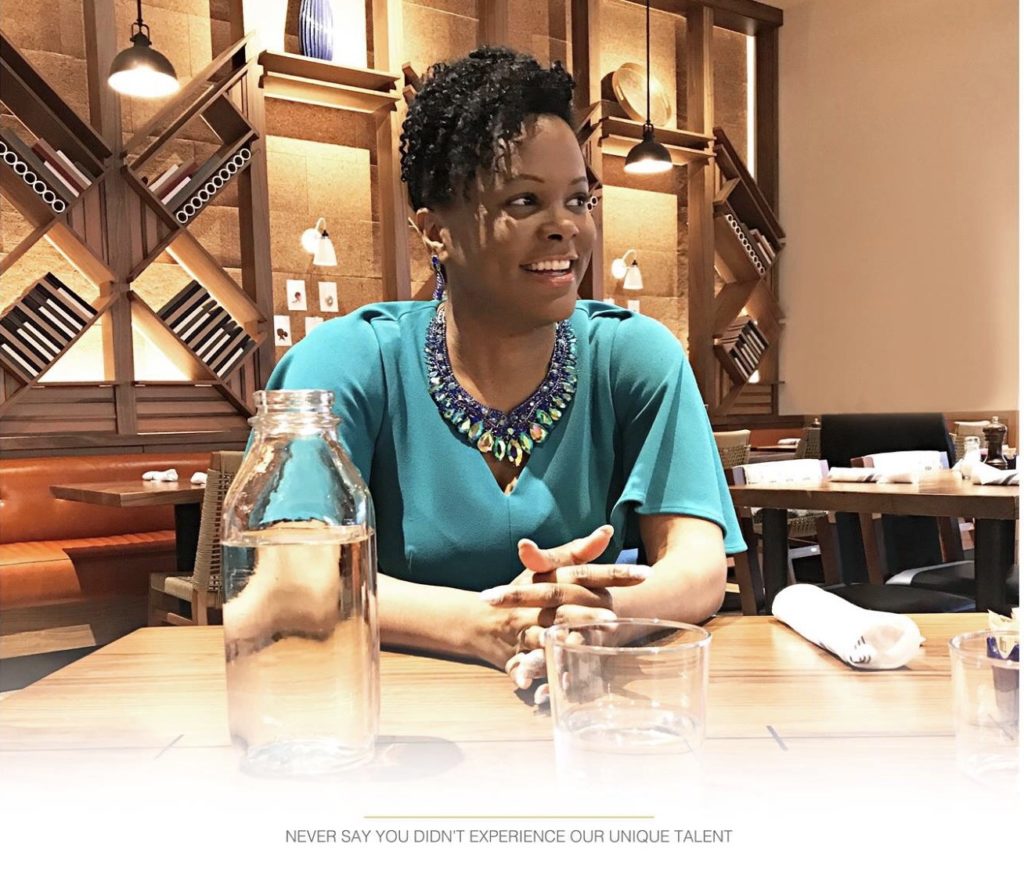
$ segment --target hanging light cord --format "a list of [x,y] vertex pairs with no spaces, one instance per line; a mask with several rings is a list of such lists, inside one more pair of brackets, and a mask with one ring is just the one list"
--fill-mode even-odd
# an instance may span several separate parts
[[[646,5],[646,126],[653,127],[651,120],[650,97],[650,48],[651,44],[650,25],[650,0],[647,0]],[[140,6],[141,9],[141,0],[139,0]]]
[[149,27],[143,22],[142,4],[141,0],[137,0],[137,20],[133,26],[133,31],[136,31],[141,34],[145,30],[147,38],[148,37]]

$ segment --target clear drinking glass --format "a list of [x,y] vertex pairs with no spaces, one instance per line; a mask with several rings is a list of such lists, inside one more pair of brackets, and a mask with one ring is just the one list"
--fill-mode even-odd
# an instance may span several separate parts
[[710,633],[697,626],[654,619],[618,619],[612,621],[554,626],[545,632],[545,647],[556,748],[561,763],[588,766],[612,755],[635,756],[697,756],[704,740],[709,660]]
[[333,393],[321,390],[257,391],[253,441],[225,500],[222,533],[225,644],[229,724],[233,741],[244,749],[243,771],[266,775],[326,775],[372,758],[378,727],[379,691],[379,641],[376,613],[376,553],[373,506],[368,489],[337,438],[338,418],[332,411]]
[[973,778],[986,783],[1014,785],[1019,774],[1020,752],[1019,729],[1020,703],[1020,664],[998,652],[1001,642],[1006,650],[1016,643],[1019,657],[1019,633],[1012,631],[977,631],[956,636],[948,643],[950,647],[956,745],[958,768]]

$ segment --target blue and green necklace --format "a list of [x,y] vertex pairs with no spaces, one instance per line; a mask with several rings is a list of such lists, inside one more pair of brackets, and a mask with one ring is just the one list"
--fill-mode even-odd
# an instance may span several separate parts
[[447,348],[445,306],[442,302],[427,329],[425,348],[429,390],[442,415],[459,435],[481,452],[519,467],[535,446],[543,443],[566,411],[575,394],[577,386],[576,361],[576,338],[568,320],[557,323],[555,344],[547,374],[535,392],[517,407],[506,413],[480,404],[459,385],[452,368]]

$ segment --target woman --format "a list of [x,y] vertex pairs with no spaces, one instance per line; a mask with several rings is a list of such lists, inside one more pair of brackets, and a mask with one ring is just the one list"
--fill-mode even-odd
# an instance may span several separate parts
[[[409,110],[402,133],[402,167],[417,225],[434,265],[439,290],[434,301],[373,304],[326,323],[286,354],[271,376],[268,389],[333,389],[342,440],[372,491],[377,519],[380,627],[384,643],[476,658],[503,668],[524,688],[542,672],[541,631],[555,620],[640,615],[696,622],[710,617],[723,600],[727,553],[744,549],[703,405],[680,343],[661,323],[614,306],[576,298],[596,238],[585,166],[571,123],[572,79],[558,64],[546,71],[532,58],[505,49],[483,48],[454,63],[436,65]],[[651,567],[613,564],[623,548],[642,544]]]

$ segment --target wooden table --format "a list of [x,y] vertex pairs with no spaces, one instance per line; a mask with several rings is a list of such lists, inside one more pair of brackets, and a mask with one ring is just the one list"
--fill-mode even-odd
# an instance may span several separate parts
[[181,480],[172,482],[147,481],[140,480],[86,483],[68,485],[51,485],[50,490],[56,498],[112,507],[129,508],[138,506],[173,505],[175,517],[175,532],[177,571],[191,573],[194,569],[197,548],[201,505],[206,487]]
[[[708,623],[712,633],[706,743],[697,770],[673,781],[667,794],[650,788],[643,757],[628,756],[630,771],[606,789],[563,795],[550,717],[523,702],[502,673],[484,667],[388,652],[381,659],[381,727],[376,761],[346,784],[255,780],[238,773],[239,751],[231,747],[227,727],[222,630],[217,626],[143,628],[0,701],[0,813],[6,803],[22,839],[58,829],[73,853],[89,845],[128,856],[162,842],[168,831],[185,831],[192,850],[227,842],[236,858],[245,845],[262,853],[284,841],[283,828],[333,827],[617,825],[736,828],[754,852],[772,839],[793,837],[785,847],[791,866],[805,866],[841,839],[845,854],[897,829],[921,830],[914,814],[943,831],[959,831],[965,839],[1017,811],[959,774],[955,767],[948,637],[984,626],[981,613],[914,616],[928,642],[905,669],[882,672],[855,671],[769,617],[719,617]],[[480,867],[485,849],[450,867]],[[610,864],[598,855],[587,867],[619,866],[625,850]],[[859,831],[854,841],[844,841],[849,824]],[[437,821],[369,821],[397,817]],[[955,844],[943,836],[943,855]],[[557,822],[550,819],[614,820]]]
[[[881,737],[908,734],[940,736],[951,735],[948,639],[955,634],[985,627],[983,614],[929,614],[914,617],[927,640],[921,654],[904,669],[882,672],[857,671],[810,643],[770,616],[720,616],[706,625],[713,635],[710,674],[708,736],[710,740],[748,739],[793,739],[837,736]],[[0,752],[111,748],[166,750],[175,747],[229,745],[225,708],[223,630],[220,626],[141,628],[4,699],[0,706]],[[517,698],[506,675],[483,666],[385,651],[381,660],[382,706],[381,734],[419,734],[458,742],[485,739],[511,743],[525,739],[551,741],[551,721]],[[442,685],[445,703],[437,703]]]
[[737,508],[761,508],[763,520],[763,553],[765,596],[769,609],[775,594],[785,586],[787,579],[787,511],[800,509],[839,512],[940,517],[969,517],[975,520],[975,573],[977,584],[976,602],[979,610],[1002,609],[1006,603],[1006,583],[1014,561],[1015,522],[1018,516],[1019,486],[981,486],[965,481],[951,470],[926,473],[918,484],[843,483],[825,481],[818,483],[750,484],[729,486]]

